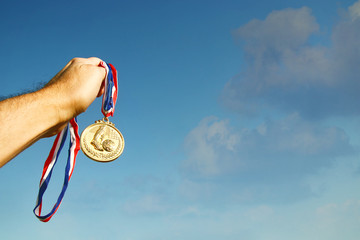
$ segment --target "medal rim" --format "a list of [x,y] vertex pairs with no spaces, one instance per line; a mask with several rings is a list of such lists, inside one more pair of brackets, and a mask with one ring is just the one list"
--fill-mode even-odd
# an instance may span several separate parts
[[[121,132],[116,128],[114,124],[109,121],[108,121],[99,120],[94,123],[86,127],[82,132],[80,138],[80,147],[82,151],[86,156],[92,160],[97,162],[101,162],[105,163],[107,162],[111,162],[115,160],[120,157],[121,153],[122,154],[125,147],[125,141],[123,136]],[[101,160],[95,159],[86,152],[88,151],[84,151],[83,142],[83,138],[85,137],[84,132],[85,134],[86,130],[95,126],[98,125],[107,125],[112,128],[118,132],[122,141],[122,145],[121,149],[116,158],[108,160]],[[88,130],[89,131],[91,130]]]

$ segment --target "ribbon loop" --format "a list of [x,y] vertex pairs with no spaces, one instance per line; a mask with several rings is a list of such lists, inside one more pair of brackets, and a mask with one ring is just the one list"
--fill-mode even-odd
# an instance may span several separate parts
[[[73,118],[68,124],[68,126],[61,131],[57,136],[52,147],[48,157],[44,165],[42,176],[40,181],[39,190],[37,201],[36,205],[33,211],[36,217],[41,221],[46,222],[50,220],[57,210],[60,205],[63,198],[75,166],[76,158],[77,154],[80,149],[80,144],[78,132],[78,128],[77,119]],[[61,192],[55,204],[49,214],[41,215],[42,205],[42,199],[45,192],[50,181],[53,169],[57,161],[66,139],[67,135],[68,129],[70,130],[70,143],[67,164],[65,169],[65,173],[64,182]]]

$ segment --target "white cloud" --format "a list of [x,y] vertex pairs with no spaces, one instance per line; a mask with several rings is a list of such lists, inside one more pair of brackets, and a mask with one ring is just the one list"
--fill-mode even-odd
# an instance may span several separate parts
[[263,21],[256,19],[251,21],[234,32],[236,37],[241,39],[246,43],[245,47],[248,59],[249,60],[254,60],[253,64],[256,66],[262,66],[266,63],[272,63],[266,60],[269,59],[276,59],[283,53],[289,50],[295,50],[304,45],[308,38],[312,33],[317,31],[319,27],[315,19],[311,14],[311,9],[304,7],[297,10],[293,9],[289,9],[278,11],[274,11],[268,15],[268,17]]
[[357,2],[353,4],[353,5],[349,7],[349,12],[350,16],[353,21],[357,20],[360,16],[360,1]]
[[202,215],[201,210],[196,206],[186,206],[185,208],[180,210],[178,214],[174,215],[177,217],[191,217],[195,216],[197,217]]
[[270,219],[273,214],[274,216],[274,211],[272,207],[265,205],[261,205],[254,208],[249,209],[245,214],[245,216],[249,218],[251,221],[260,222]]
[[206,118],[195,128],[190,132],[185,141],[185,150],[187,154],[187,158],[184,162],[183,167],[186,171],[204,176],[213,176],[233,174],[240,174],[257,176],[259,172],[263,173],[269,171],[281,173],[285,177],[294,174],[302,174],[315,171],[322,167],[331,165],[331,162],[337,157],[352,153],[353,151],[348,138],[344,131],[338,128],[322,126],[302,119],[298,114],[291,114],[285,118],[277,121],[273,121],[269,120],[252,129],[244,128],[240,130],[234,130],[226,120],[218,120],[215,118]]
[[246,67],[240,74],[229,81],[225,87],[222,97],[224,104],[231,109],[242,113],[257,114],[266,109],[279,110],[289,113],[296,111],[306,118],[325,118],[329,116],[336,116],[359,115],[360,111],[356,104],[360,99],[360,80],[358,76],[360,76],[360,19],[355,17],[359,14],[360,0],[348,9],[353,21],[349,21],[345,18],[341,19],[332,30],[331,43],[330,47],[326,45],[312,44],[311,37],[319,30],[319,26],[310,9],[305,7],[298,9],[287,9],[270,13],[265,20],[253,20],[236,30],[234,35],[242,45],[245,53]]
[[[203,175],[218,175],[222,170],[221,163],[228,155],[232,155],[235,151],[234,147],[237,141],[237,135],[232,133],[228,125],[228,121],[224,120],[217,121],[215,117],[209,117],[202,120],[197,127],[192,130],[185,139],[185,150],[188,154],[189,158],[183,163],[185,168],[199,172]],[[225,151],[226,155],[221,154]]]
[[203,119],[186,137],[185,144],[186,158],[182,165],[183,180],[178,189],[180,194],[187,199],[194,201],[207,199],[207,204],[212,204],[218,202],[246,202],[251,203],[295,201],[313,194],[309,184],[304,184],[305,178],[316,173],[322,169],[330,167],[339,157],[350,156],[355,153],[347,135],[342,129],[305,120],[297,114],[291,114],[285,118],[277,120],[268,120],[252,128],[237,129],[231,126],[228,120],[222,120],[212,117]]
[[189,179],[184,179],[180,184],[178,190],[181,196],[191,200],[196,200],[206,198],[210,199],[214,193],[216,191],[217,187],[216,185],[208,182],[199,182],[193,181]]
[[156,214],[163,213],[167,208],[167,207],[159,196],[155,195],[145,195],[136,200],[132,200],[127,202],[123,205],[123,211],[127,213],[133,215],[137,215]]
[[[358,226],[360,222],[360,201],[356,199],[351,199],[344,202],[336,203],[329,203],[324,205],[317,208],[315,213],[314,220],[311,222],[313,226],[309,226],[309,229],[313,230],[314,233],[319,232],[321,233],[323,239],[357,239],[358,235],[360,231]],[[316,229],[313,228],[316,227]]]

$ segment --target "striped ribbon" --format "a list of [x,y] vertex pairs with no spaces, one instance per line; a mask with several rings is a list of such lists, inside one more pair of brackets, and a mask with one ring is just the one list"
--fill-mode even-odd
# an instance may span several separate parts
[[[49,221],[58,209],[60,205],[68,185],[69,181],[71,177],[75,166],[76,158],[77,154],[80,149],[80,140],[78,132],[78,126],[76,118],[72,118],[68,124],[57,136],[52,147],[48,157],[44,165],[42,176],[40,181],[39,190],[36,206],[33,211],[36,216],[40,221],[45,222]],[[70,143],[67,164],[66,163],[64,182],[63,187],[57,201],[50,212],[48,214],[41,216],[42,204],[42,199],[51,178],[52,172],[55,165],[65,142],[67,136],[68,128],[70,129]]]
[[[52,217],[60,206],[75,166],[77,154],[80,149],[80,138],[78,132],[77,118],[72,118],[69,122],[67,126],[58,134],[54,142],[48,157],[45,162],[39,186],[39,190],[36,205],[33,211],[36,217],[43,222],[48,222]],[[50,212],[45,215],[41,215],[42,205],[42,199],[50,181],[53,169],[56,163],[67,137],[68,128],[70,132],[70,143],[67,163],[65,169],[65,174],[63,186],[60,194],[55,204]],[[101,61],[100,66],[105,68],[106,72],[105,83],[105,91],[103,97],[102,106],[101,110],[105,117],[113,116],[117,97],[117,72],[114,66]]]
[[118,87],[117,76],[117,72],[115,68],[112,64],[107,64],[101,61],[100,65],[106,69],[106,75],[107,81],[105,81],[105,92],[103,96],[102,106],[101,110],[105,117],[113,116],[115,110],[115,106],[117,98],[117,91]]

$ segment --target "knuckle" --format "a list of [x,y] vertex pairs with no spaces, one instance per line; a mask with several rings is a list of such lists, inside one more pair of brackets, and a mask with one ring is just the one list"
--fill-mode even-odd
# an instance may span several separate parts
[[82,62],[84,59],[85,58],[75,57],[70,61],[73,63]]
[[97,57],[90,57],[87,59],[92,60],[100,61],[102,60]]

